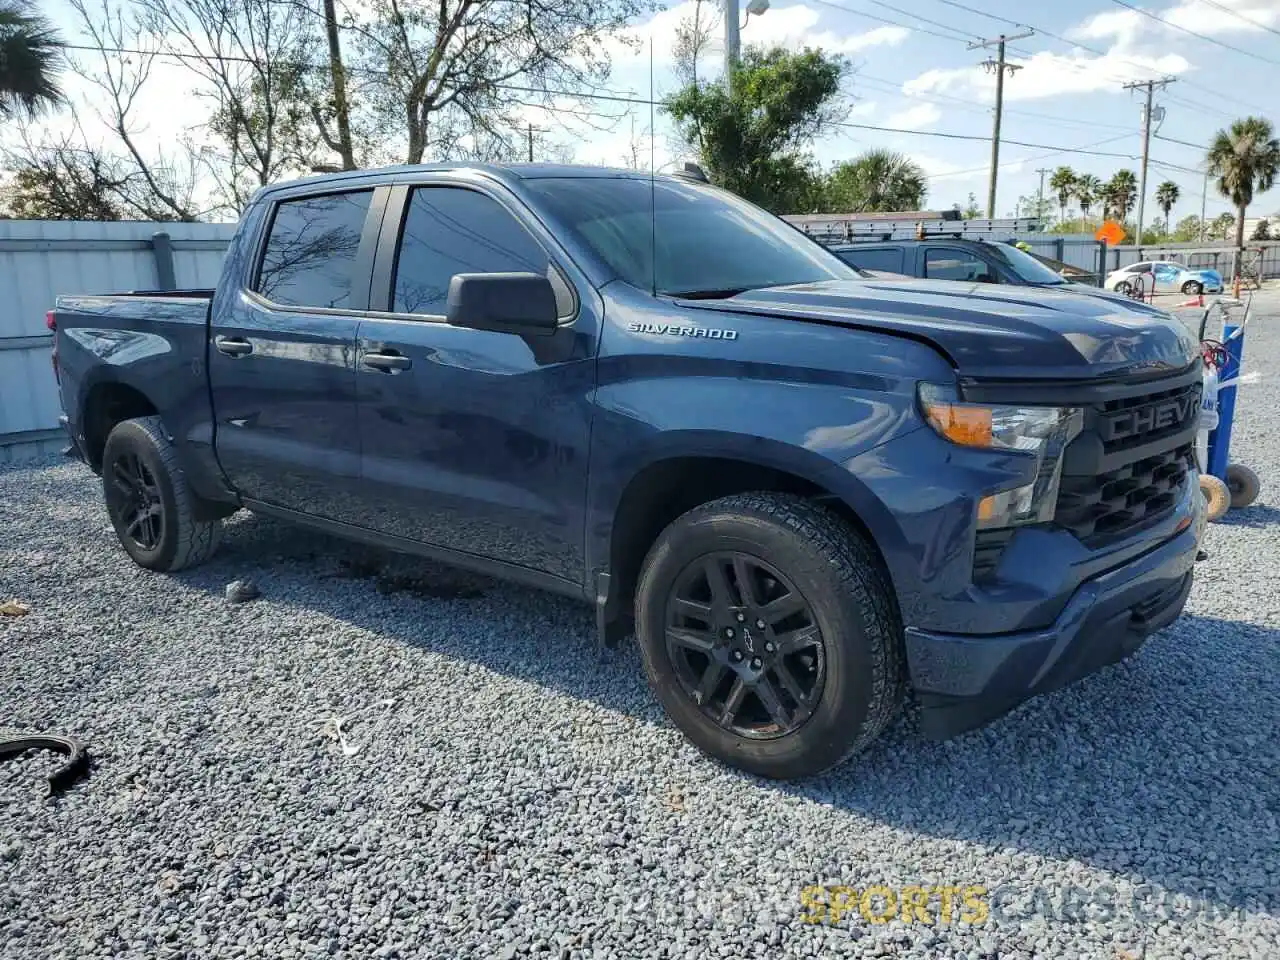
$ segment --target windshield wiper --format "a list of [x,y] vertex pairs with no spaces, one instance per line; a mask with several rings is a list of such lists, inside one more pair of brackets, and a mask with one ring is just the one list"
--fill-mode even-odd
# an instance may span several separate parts
[[756,288],[752,287],[729,287],[727,288],[713,288],[682,291],[668,291],[667,295],[675,298],[688,299],[727,299]]

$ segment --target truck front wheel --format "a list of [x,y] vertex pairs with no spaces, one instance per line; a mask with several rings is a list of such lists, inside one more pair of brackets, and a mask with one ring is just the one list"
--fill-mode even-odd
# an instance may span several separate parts
[[636,595],[637,633],[649,682],[673,722],[704,752],[750,773],[773,778],[802,777],[826,770],[871,743],[895,717],[903,695],[902,629],[892,590],[875,554],[859,533],[835,513],[798,496],[770,493],[733,495],[698,507],[676,519],[658,538],[645,560]]
[[142,567],[168,573],[205,562],[215,551],[221,538],[221,521],[216,519],[197,519],[197,498],[190,488],[157,415],[122,421],[111,430],[104,448],[102,470],[104,497],[113,527],[125,551]]

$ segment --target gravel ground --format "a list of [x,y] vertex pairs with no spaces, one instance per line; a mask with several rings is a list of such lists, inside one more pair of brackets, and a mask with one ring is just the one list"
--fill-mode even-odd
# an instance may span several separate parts
[[[79,957],[691,957],[1280,957],[1280,588],[1280,498],[1280,295],[1272,313],[1253,326],[1248,353],[1269,380],[1244,389],[1234,455],[1264,476],[1262,502],[1212,527],[1187,615],[1126,662],[944,745],[924,741],[908,715],[870,752],[824,778],[781,786],[706,761],[666,722],[647,691],[633,646],[597,660],[590,611],[566,601],[357,548],[246,515],[231,522],[222,552],[209,566],[173,577],[138,570],[114,543],[94,478],[81,466],[48,463],[0,471],[0,595],[30,602],[30,615],[0,621],[0,725],[11,731],[55,730],[84,736],[96,756],[92,776],[55,801],[41,794],[49,754],[0,763],[0,958]],[[856,908],[840,916],[800,900],[806,886],[854,888],[821,893],[821,904],[874,885],[984,886],[988,916],[942,915],[940,894],[911,922],[870,923]],[[255,580],[263,598],[230,605],[223,588],[241,576]],[[346,756],[324,721],[350,715]],[[868,913],[889,911],[877,895]]]

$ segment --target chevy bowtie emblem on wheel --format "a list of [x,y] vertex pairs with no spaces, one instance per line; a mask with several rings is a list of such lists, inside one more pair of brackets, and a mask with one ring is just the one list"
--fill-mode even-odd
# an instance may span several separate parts
[[644,333],[670,336],[724,340],[735,340],[739,337],[737,330],[695,327],[670,324],[658,324],[633,321],[628,324],[629,332]]

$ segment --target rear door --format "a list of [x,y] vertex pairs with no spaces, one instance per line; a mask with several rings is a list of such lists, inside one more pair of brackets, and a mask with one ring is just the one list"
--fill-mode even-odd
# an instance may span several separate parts
[[909,267],[904,269],[902,246],[870,246],[865,248],[855,247],[838,250],[837,255],[847,263],[863,270],[897,274],[909,274],[913,272]]
[[212,322],[213,342],[208,354],[219,463],[242,497],[324,519],[352,520],[351,497],[360,469],[355,376],[356,336],[359,315],[367,309],[370,273],[386,190],[331,191],[282,199],[269,210],[254,264],[239,291],[220,291]]
[[[579,584],[583,582],[583,519],[598,316],[595,293],[585,281],[557,264],[553,239],[498,186],[445,182],[398,187],[388,201],[370,303],[387,311],[359,325],[357,375],[362,456],[362,523],[382,533],[494,560]],[[562,326],[550,336],[530,336],[453,327],[445,322],[447,291],[455,273],[513,272],[548,274],[556,288]]]

